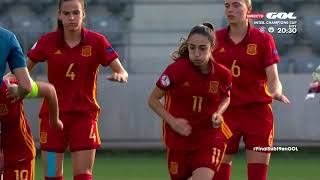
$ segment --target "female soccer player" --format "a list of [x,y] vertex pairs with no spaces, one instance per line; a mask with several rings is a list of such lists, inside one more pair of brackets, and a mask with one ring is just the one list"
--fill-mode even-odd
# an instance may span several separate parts
[[[26,117],[24,113],[23,102],[21,99],[13,102],[11,97],[15,97],[15,93],[18,89],[17,82],[6,80],[6,84],[3,80],[0,90],[0,169],[1,179],[10,180],[17,179],[30,180],[34,180],[34,166],[35,150],[33,138]],[[50,124],[53,128],[62,129],[63,125],[59,118],[58,105],[56,93],[54,87],[48,83],[40,82],[34,82],[32,87],[37,87],[26,97],[44,97],[49,108],[50,120]]]
[[105,38],[105,37],[97,33],[91,31],[82,26],[85,18],[85,11],[84,0],[60,0],[58,14],[58,27],[55,32],[51,32],[41,37],[33,48],[27,54],[28,58],[27,63],[29,71],[33,68],[36,63],[46,61],[48,65],[48,81],[53,84],[56,89],[59,102],[60,118],[63,122],[65,127],[63,131],[58,131],[49,128],[47,111],[47,107],[43,105],[40,114],[41,123],[40,128],[40,143],[44,165],[45,180],[63,180],[63,154],[68,146],[71,153],[74,180],[91,180],[96,149],[101,145],[98,130],[97,121],[100,110],[96,100],[96,85],[98,69],[98,65],[110,66],[113,71],[112,75],[108,79],[114,81],[127,82],[128,75],[118,59],[118,55]]
[[217,180],[230,180],[232,157],[238,150],[240,138],[243,137],[245,145],[248,168],[248,180],[266,180],[267,176],[267,172],[270,156],[270,152],[263,152],[253,151],[254,147],[271,147],[273,142],[273,115],[271,107],[272,98],[287,104],[290,102],[286,96],[282,94],[282,88],[277,69],[277,64],[279,61],[279,56],[272,36],[265,32],[261,32],[250,24],[247,16],[252,10],[251,0],[225,0],[225,15],[229,23],[228,27],[217,32],[217,41],[218,47],[214,50],[213,55],[217,62],[230,69],[233,77],[233,86],[231,92],[231,100],[229,108],[225,112],[224,117],[233,134],[227,146],[226,154],[219,170],[214,179]]
[[[195,26],[192,28],[186,41],[182,42],[177,52],[173,54],[174,63],[170,64],[159,78],[153,91],[149,98],[149,105],[164,121],[163,132],[163,136],[167,149],[168,168],[172,180],[185,180],[192,176],[192,180],[211,180],[223,156],[225,149],[224,141],[232,135],[228,129],[222,122],[222,115],[230,101],[229,93],[231,86],[231,74],[229,70],[215,62],[212,58],[211,53],[215,46],[215,40],[213,27],[209,24]],[[159,100],[165,96],[164,106]]]

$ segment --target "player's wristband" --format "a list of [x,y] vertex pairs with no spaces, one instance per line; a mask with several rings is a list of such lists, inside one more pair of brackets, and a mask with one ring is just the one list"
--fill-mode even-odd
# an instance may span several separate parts
[[38,87],[37,83],[33,81],[32,86],[32,91],[28,93],[25,97],[26,98],[31,98],[39,96],[38,95]]

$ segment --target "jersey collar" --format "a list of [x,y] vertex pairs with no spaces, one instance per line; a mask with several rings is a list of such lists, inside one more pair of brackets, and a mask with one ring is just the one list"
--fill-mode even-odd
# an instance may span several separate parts
[[[253,28],[249,22],[248,24],[248,28],[247,32],[245,36],[241,42],[238,44],[248,44],[251,38],[252,34]],[[225,42],[228,42],[234,44],[234,43],[231,39],[229,33],[230,29],[230,25],[222,31],[223,34],[223,38]]]
[[[64,36],[64,32],[63,34],[64,30],[63,29],[59,29],[57,30],[58,36],[58,46],[60,47],[64,47],[65,43]],[[81,40],[79,45],[81,45],[79,46],[87,44],[87,39],[88,29],[87,29],[84,27],[82,27],[81,32]]]

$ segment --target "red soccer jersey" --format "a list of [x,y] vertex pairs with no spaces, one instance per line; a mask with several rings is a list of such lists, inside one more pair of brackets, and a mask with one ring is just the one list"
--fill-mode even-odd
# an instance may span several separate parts
[[223,96],[229,96],[229,91],[231,87],[231,75],[229,70],[222,66],[210,60],[210,64],[213,70],[207,75],[204,74],[192,64],[190,60],[185,58],[180,58],[175,62],[168,66],[157,82],[157,87],[166,91],[165,100],[165,107],[174,117],[187,119],[192,128],[192,134],[186,137],[180,135],[173,131],[169,125],[165,123],[163,128],[165,144],[172,149],[193,149],[203,145],[212,143],[214,136],[211,118],[212,114],[216,111],[221,102]]
[[[100,109],[96,100],[96,91],[97,87],[96,83],[99,65],[108,66],[114,59],[118,58],[118,55],[105,38],[105,37],[99,34],[83,28],[81,34],[82,36],[81,41],[77,46],[70,48],[64,40],[63,33],[61,30],[49,33],[41,37],[35,46],[28,52],[28,56],[33,62],[47,61],[48,65],[48,81],[53,84],[56,89],[59,103],[60,112],[81,111],[96,110]],[[43,105],[41,112],[48,112],[46,105]]]
[[217,48],[214,50],[213,55],[216,61],[221,64],[230,69],[233,76],[233,86],[231,92],[231,105],[240,105],[255,102],[271,102],[272,100],[267,88],[267,78],[265,68],[275,63],[278,63],[280,59],[277,52],[273,38],[270,34],[261,32],[256,28],[250,26],[244,39],[236,45],[229,36],[229,27],[216,32],[217,40]]
[[0,88],[0,108],[1,138],[1,147],[3,148],[4,160],[4,166],[20,162],[26,160],[32,160],[35,156],[35,148],[33,139],[30,128],[27,121],[24,111],[23,104],[22,100],[11,104],[11,99],[6,98],[6,86],[4,82]]

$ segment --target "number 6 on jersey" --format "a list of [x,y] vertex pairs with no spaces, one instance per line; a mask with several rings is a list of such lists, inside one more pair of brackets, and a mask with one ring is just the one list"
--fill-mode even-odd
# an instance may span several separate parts
[[74,80],[75,76],[75,74],[72,70],[71,72],[73,65],[74,67],[74,63],[70,64],[66,73],[66,77],[71,78],[71,80]]
[[233,77],[239,77],[240,75],[240,66],[238,65],[236,65],[237,60],[234,60],[232,65],[231,70]]

